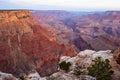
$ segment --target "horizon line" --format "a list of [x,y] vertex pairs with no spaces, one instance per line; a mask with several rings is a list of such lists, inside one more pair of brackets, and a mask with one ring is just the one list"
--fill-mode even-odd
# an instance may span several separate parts
[[76,12],[74,11],[79,12],[84,12],[88,11],[92,12],[96,11],[100,12],[98,11],[102,12],[103,10],[103,12],[108,11],[120,11],[120,10],[107,10],[103,9],[105,10],[100,9],[96,10],[92,9],[94,10],[90,9],[88,9],[82,10],[83,9],[77,10],[73,10],[61,9],[56,10],[58,9],[0,9],[0,11],[5,10],[10,10],[8,11],[13,10],[24,10],[37,11],[71,11]]

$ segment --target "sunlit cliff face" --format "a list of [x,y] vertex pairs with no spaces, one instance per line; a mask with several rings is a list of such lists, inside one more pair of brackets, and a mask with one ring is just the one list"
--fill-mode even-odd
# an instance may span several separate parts
[[[73,46],[69,45],[60,44],[56,43],[56,38],[53,33],[53,32],[48,29],[50,28],[45,27],[44,23],[38,24],[38,23],[32,16],[29,12],[28,10],[10,10],[6,11],[0,11],[0,71],[12,73],[15,75],[18,75],[22,73],[27,73],[32,70],[34,69],[38,71],[41,75],[46,75],[46,73],[49,74],[54,72],[57,71],[57,67],[59,58],[61,55],[69,55],[71,56],[75,54],[76,52]],[[51,69],[47,67],[51,66],[52,65]]]

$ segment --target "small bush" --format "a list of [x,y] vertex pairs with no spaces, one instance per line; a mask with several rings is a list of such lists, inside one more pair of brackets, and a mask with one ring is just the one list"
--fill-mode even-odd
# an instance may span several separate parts
[[105,61],[100,58],[102,57],[99,57],[94,60],[92,61],[94,62],[91,67],[88,68],[88,75],[90,75],[94,77],[96,77],[97,80],[111,80],[111,75],[113,74],[113,70],[112,72],[111,67],[109,63],[109,61],[107,58]]
[[24,76],[20,76],[19,79],[20,80],[25,80]]
[[82,65],[80,66],[77,62],[75,66],[75,67],[73,71],[74,71],[73,74],[77,76],[78,76],[85,73],[85,69],[84,65]]
[[67,71],[68,71],[70,66],[71,66],[71,63],[70,62],[66,62],[64,61],[59,64],[60,68],[61,69]]

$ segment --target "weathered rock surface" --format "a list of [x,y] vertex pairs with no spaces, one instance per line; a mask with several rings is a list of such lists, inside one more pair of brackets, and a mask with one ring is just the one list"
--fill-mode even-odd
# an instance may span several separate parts
[[0,72],[0,80],[19,80],[16,78],[11,74]]
[[[85,70],[88,67],[92,64],[92,60],[93,60],[98,57],[102,57],[100,58],[104,60],[107,59],[109,59],[110,63],[111,66],[113,71],[114,71],[114,74],[112,76],[112,80],[119,80],[120,78],[120,66],[119,66],[114,58],[114,56],[113,52],[110,51],[112,50],[97,51],[89,50],[86,50],[79,52],[79,54],[77,54],[77,55],[73,57],[67,56],[62,56],[60,59],[60,63],[64,61],[67,62],[69,62],[73,65],[71,65],[69,71],[66,72],[60,69],[59,68],[58,72],[54,73],[51,75],[45,77],[41,77],[38,72],[34,71],[30,72],[28,75],[24,75],[25,80],[96,80],[96,78],[91,76],[87,75],[87,70]],[[84,65],[84,70],[85,73],[81,74],[82,75],[77,75],[73,74],[75,68],[76,68],[75,66],[77,62],[80,65]],[[81,70],[83,70],[82,68],[81,66]],[[12,77],[16,79],[16,78],[12,76]],[[1,76],[1,72],[0,74]],[[4,80],[3,78],[2,80]]]
[[35,71],[33,72],[32,72],[25,77],[25,80],[46,80],[46,78],[44,78],[40,77],[39,73]]
[[[111,63],[115,62],[114,58],[113,57],[113,53],[112,55],[111,50],[101,51],[95,52],[97,51],[89,50],[86,50],[79,52],[80,53],[76,55],[78,56],[73,57],[71,57],[67,56],[69,57],[65,56],[61,57],[60,62],[64,61],[69,62],[72,64],[71,68],[70,68],[72,71],[75,66],[77,62],[78,63],[87,67],[88,67],[92,64],[92,60],[93,60],[98,57],[101,57],[103,60],[108,59],[109,59]],[[113,66],[115,66],[114,64]]]
[[68,73],[64,73],[58,72],[59,73],[55,73],[49,77],[45,78],[48,80],[97,80],[93,77],[88,75],[81,75],[78,77],[72,74]]
[[95,52],[97,51],[89,50],[83,50],[85,51],[81,51],[80,53],[73,57],[67,56],[62,56],[60,60],[60,63],[64,61],[66,62],[70,62],[72,65],[71,64],[70,69],[67,73],[62,70],[59,70],[59,72],[55,73],[49,77],[48,76],[48,80],[83,80],[81,79],[90,80],[95,80],[97,79],[93,77],[88,75],[84,75],[88,72],[85,70],[84,71],[85,73],[81,75],[77,76],[73,74],[75,67],[76,63],[82,66],[83,64],[85,68],[84,69],[88,67],[92,64],[92,60],[93,60],[98,57],[101,57],[103,60],[108,59],[109,59],[110,63],[111,67],[112,65],[112,71],[113,69],[114,73],[112,76],[112,80],[119,80],[120,78],[120,74],[119,76],[120,72],[120,69],[119,71],[120,65],[119,67],[115,60],[113,56],[113,52],[112,54],[111,50],[99,51]]

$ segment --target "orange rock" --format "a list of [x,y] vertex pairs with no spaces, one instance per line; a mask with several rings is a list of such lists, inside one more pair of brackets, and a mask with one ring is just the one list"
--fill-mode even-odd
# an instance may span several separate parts
[[[56,42],[56,38],[54,37],[52,32],[47,29],[50,29],[44,26],[43,27],[44,23],[38,24],[38,23],[32,16],[29,12],[28,10],[18,10],[12,11],[14,10],[7,11],[7,10],[5,11],[0,11],[0,17],[2,17],[2,22],[0,22],[0,71],[9,72],[15,74],[13,75],[18,75],[22,73],[26,73],[33,69],[37,69],[40,74],[43,75],[49,74],[54,72],[57,71],[58,62],[60,55],[64,52],[68,53],[69,56],[69,54],[72,56],[71,54],[75,55],[74,49],[69,46],[64,47],[57,43]],[[48,66],[49,68],[49,70],[45,70],[47,69]],[[52,65],[54,67],[49,67]],[[44,72],[46,73],[41,73]]]

